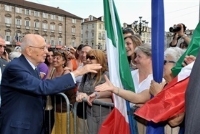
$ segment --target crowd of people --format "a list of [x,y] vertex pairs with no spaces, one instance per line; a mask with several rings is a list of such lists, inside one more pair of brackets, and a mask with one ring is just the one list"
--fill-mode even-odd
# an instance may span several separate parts
[[[74,126],[73,122],[74,116],[72,110],[67,111],[66,102],[55,95],[61,92],[65,94],[69,100],[72,109],[75,102],[79,102],[77,109],[77,134],[85,133],[92,134],[97,134],[102,123],[106,118],[110,112],[110,107],[102,106],[99,112],[100,106],[92,103],[96,99],[105,102],[112,102],[112,93],[113,93],[131,102],[130,104],[135,110],[150,100],[152,95],[156,96],[174,77],[171,70],[187,48],[190,42],[190,38],[186,36],[185,31],[184,24],[179,24],[177,26],[181,27],[180,31],[174,33],[173,39],[164,53],[163,83],[158,83],[153,80],[151,44],[143,43],[139,35],[137,35],[129,28],[123,29],[124,39],[127,56],[128,61],[135,88],[135,92],[124,90],[112,84],[109,79],[108,63],[105,51],[93,49],[88,45],[81,44],[76,48],[71,47],[67,48],[57,49],[48,48],[43,37],[39,35],[31,34],[25,35],[21,43],[21,47],[17,47],[11,52],[4,51],[6,46],[3,37],[0,37],[0,62],[1,66],[0,70],[1,92],[0,125],[0,134],[6,134],[66,134],[67,118],[68,111],[70,115],[70,133],[74,134]],[[182,113],[165,121],[165,134],[178,134],[180,129],[180,125],[184,124],[185,113]],[[134,115],[133,118],[137,123],[137,130],[138,134],[146,134],[147,121]],[[186,56],[183,66],[185,66],[196,60],[195,56]],[[45,109],[46,101],[50,99],[57,106]],[[85,98],[88,101],[84,113],[82,103]],[[180,37],[184,41],[177,45]]]

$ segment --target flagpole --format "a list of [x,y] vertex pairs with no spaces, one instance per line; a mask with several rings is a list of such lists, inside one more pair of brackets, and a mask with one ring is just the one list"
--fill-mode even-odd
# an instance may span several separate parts
[[[151,42],[152,48],[152,55],[153,73],[153,78],[156,82],[161,83],[162,81],[163,68],[164,54],[164,4],[163,0],[152,0],[151,3],[152,17],[151,15],[152,25],[152,33],[151,31],[152,37],[152,44]],[[148,122],[147,125],[147,130],[146,134],[163,134],[164,132],[164,125],[166,124],[160,123]]]

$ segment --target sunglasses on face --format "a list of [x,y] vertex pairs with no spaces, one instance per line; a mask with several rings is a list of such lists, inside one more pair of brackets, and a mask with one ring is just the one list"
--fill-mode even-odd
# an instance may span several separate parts
[[94,56],[87,55],[86,58],[87,59],[93,60],[97,58]]
[[173,61],[170,61],[164,60],[164,65],[167,63],[171,63],[175,64],[177,62]]

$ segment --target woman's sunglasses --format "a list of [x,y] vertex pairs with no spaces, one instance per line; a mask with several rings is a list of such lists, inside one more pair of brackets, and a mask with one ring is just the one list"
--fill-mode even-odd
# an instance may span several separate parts
[[174,61],[170,61],[164,60],[164,65],[167,63],[177,63]]
[[97,58],[94,56],[86,55],[86,59],[90,58],[88,59],[93,60]]

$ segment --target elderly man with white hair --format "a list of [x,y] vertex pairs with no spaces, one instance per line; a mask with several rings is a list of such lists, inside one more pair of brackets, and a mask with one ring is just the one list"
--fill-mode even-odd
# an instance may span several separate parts
[[41,80],[38,73],[37,69],[37,65],[45,61],[46,56],[48,52],[47,47],[45,40],[42,36],[35,34],[28,34],[24,36],[21,45],[22,50],[22,54],[20,57],[13,60],[6,67],[2,76],[1,93],[2,100],[2,104],[0,110],[0,134],[44,134],[44,96],[61,92],[72,89],[76,86],[75,77],[85,74],[89,72],[94,72],[102,67],[98,64],[86,65],[83,67],[74,71],[51,80]]

